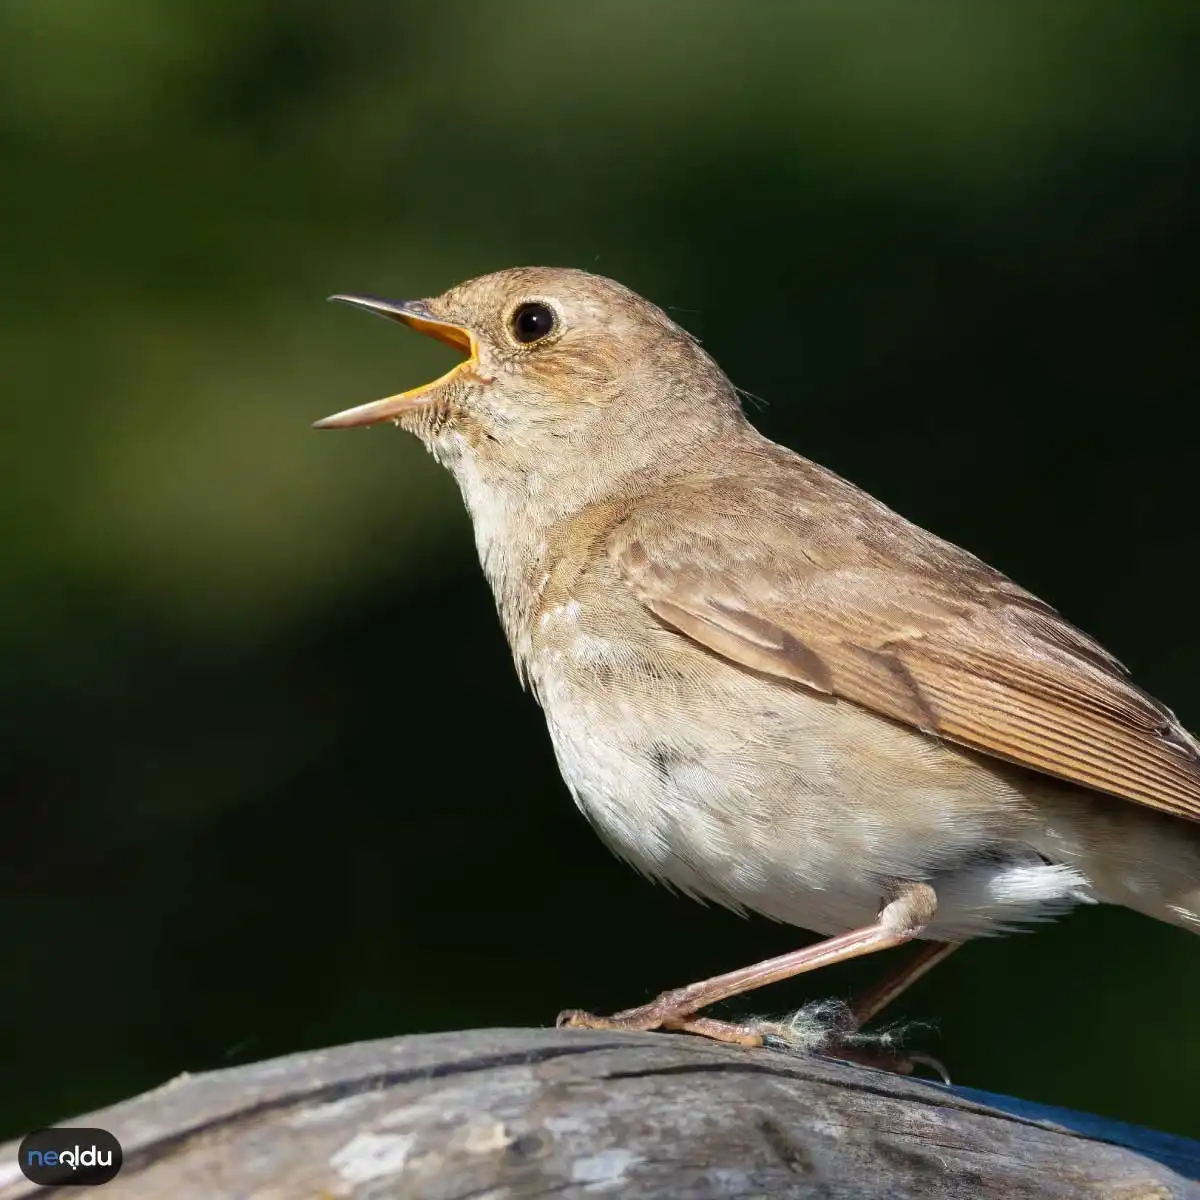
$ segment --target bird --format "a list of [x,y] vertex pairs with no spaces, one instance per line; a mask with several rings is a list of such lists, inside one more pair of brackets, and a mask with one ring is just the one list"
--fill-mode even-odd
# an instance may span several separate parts
[[458,484],[518,675],[543,710],[558,766],[572,797],[602,840],[634,869],[687,895],[819,934],[817,943],[672,990],[610,1016],[564,1009],[558,1025],[602,1029],[684,1031],[751,1047],[764,1043],[761,1026],[706,1016],[708,1007],[803,972],[912,942],[920,952],[853,1006],[859,1026],[965,941],[1022,930],[1087,903],[1111,903],[1200,934],[1200,744],[1160,702],[1134,684],[1119,660],[1053,608],[969,552],[916,525],[852,483],[762,434],[745,416],[737,390],[699,341],[650,301],[615,280],[571,268],[522,267],[481,275],[430,299],[395,301],[358,293],[330,296],[455,346],[463,359],[433,382],[317,420],[320,430],[392,423],[418,438]]

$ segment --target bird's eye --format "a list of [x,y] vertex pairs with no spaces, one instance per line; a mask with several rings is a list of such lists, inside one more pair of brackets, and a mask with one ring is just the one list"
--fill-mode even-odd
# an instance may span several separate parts
[[517,307],[512,315],[510,324],[514,338],[519,342],[525,344],[532,343],[542,339],[554,329],[556,322],[553,310],[543,303],[537,302],[526,302]]

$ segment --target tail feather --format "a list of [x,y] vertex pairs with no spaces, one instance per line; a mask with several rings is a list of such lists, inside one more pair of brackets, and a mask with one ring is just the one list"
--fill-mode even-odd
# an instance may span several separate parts
[[1097,900],[1122,906],[1200,935],[1200,824],[1100,795],[1075,794],[1058,798],[1053,804],[1056,811],[1037,841],[1037,849],[1053,862],[1071,865],[1086,877]]

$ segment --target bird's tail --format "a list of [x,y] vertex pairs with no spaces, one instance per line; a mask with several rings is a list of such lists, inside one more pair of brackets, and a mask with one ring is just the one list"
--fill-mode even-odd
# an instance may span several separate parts
[[1054,797],[1052,816],[1035,847],[1049,859],[1075,866],[1089,881],[1096,900],[1123,906],[1200,934],[1200,823],[1106,796],[1074,791]]

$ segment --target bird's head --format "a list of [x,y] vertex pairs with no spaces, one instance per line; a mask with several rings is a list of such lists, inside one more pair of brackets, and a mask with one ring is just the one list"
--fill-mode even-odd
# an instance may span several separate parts
[[669,462],[673,453],[743,420],[734,390],[697,341],[654,305],[613,280],[572,269],[515,268],[473,279],[429,300],[390,301],[357,294],[332,297],[417,329],[462,351],[465,360],[428,384],[335,414],[315,423],[321,429],[346,428],[391,422],[418,436],[438,459],[459,475],[463,470],[517,476],[532,486],[572,474],[594,492],[602,476]]

